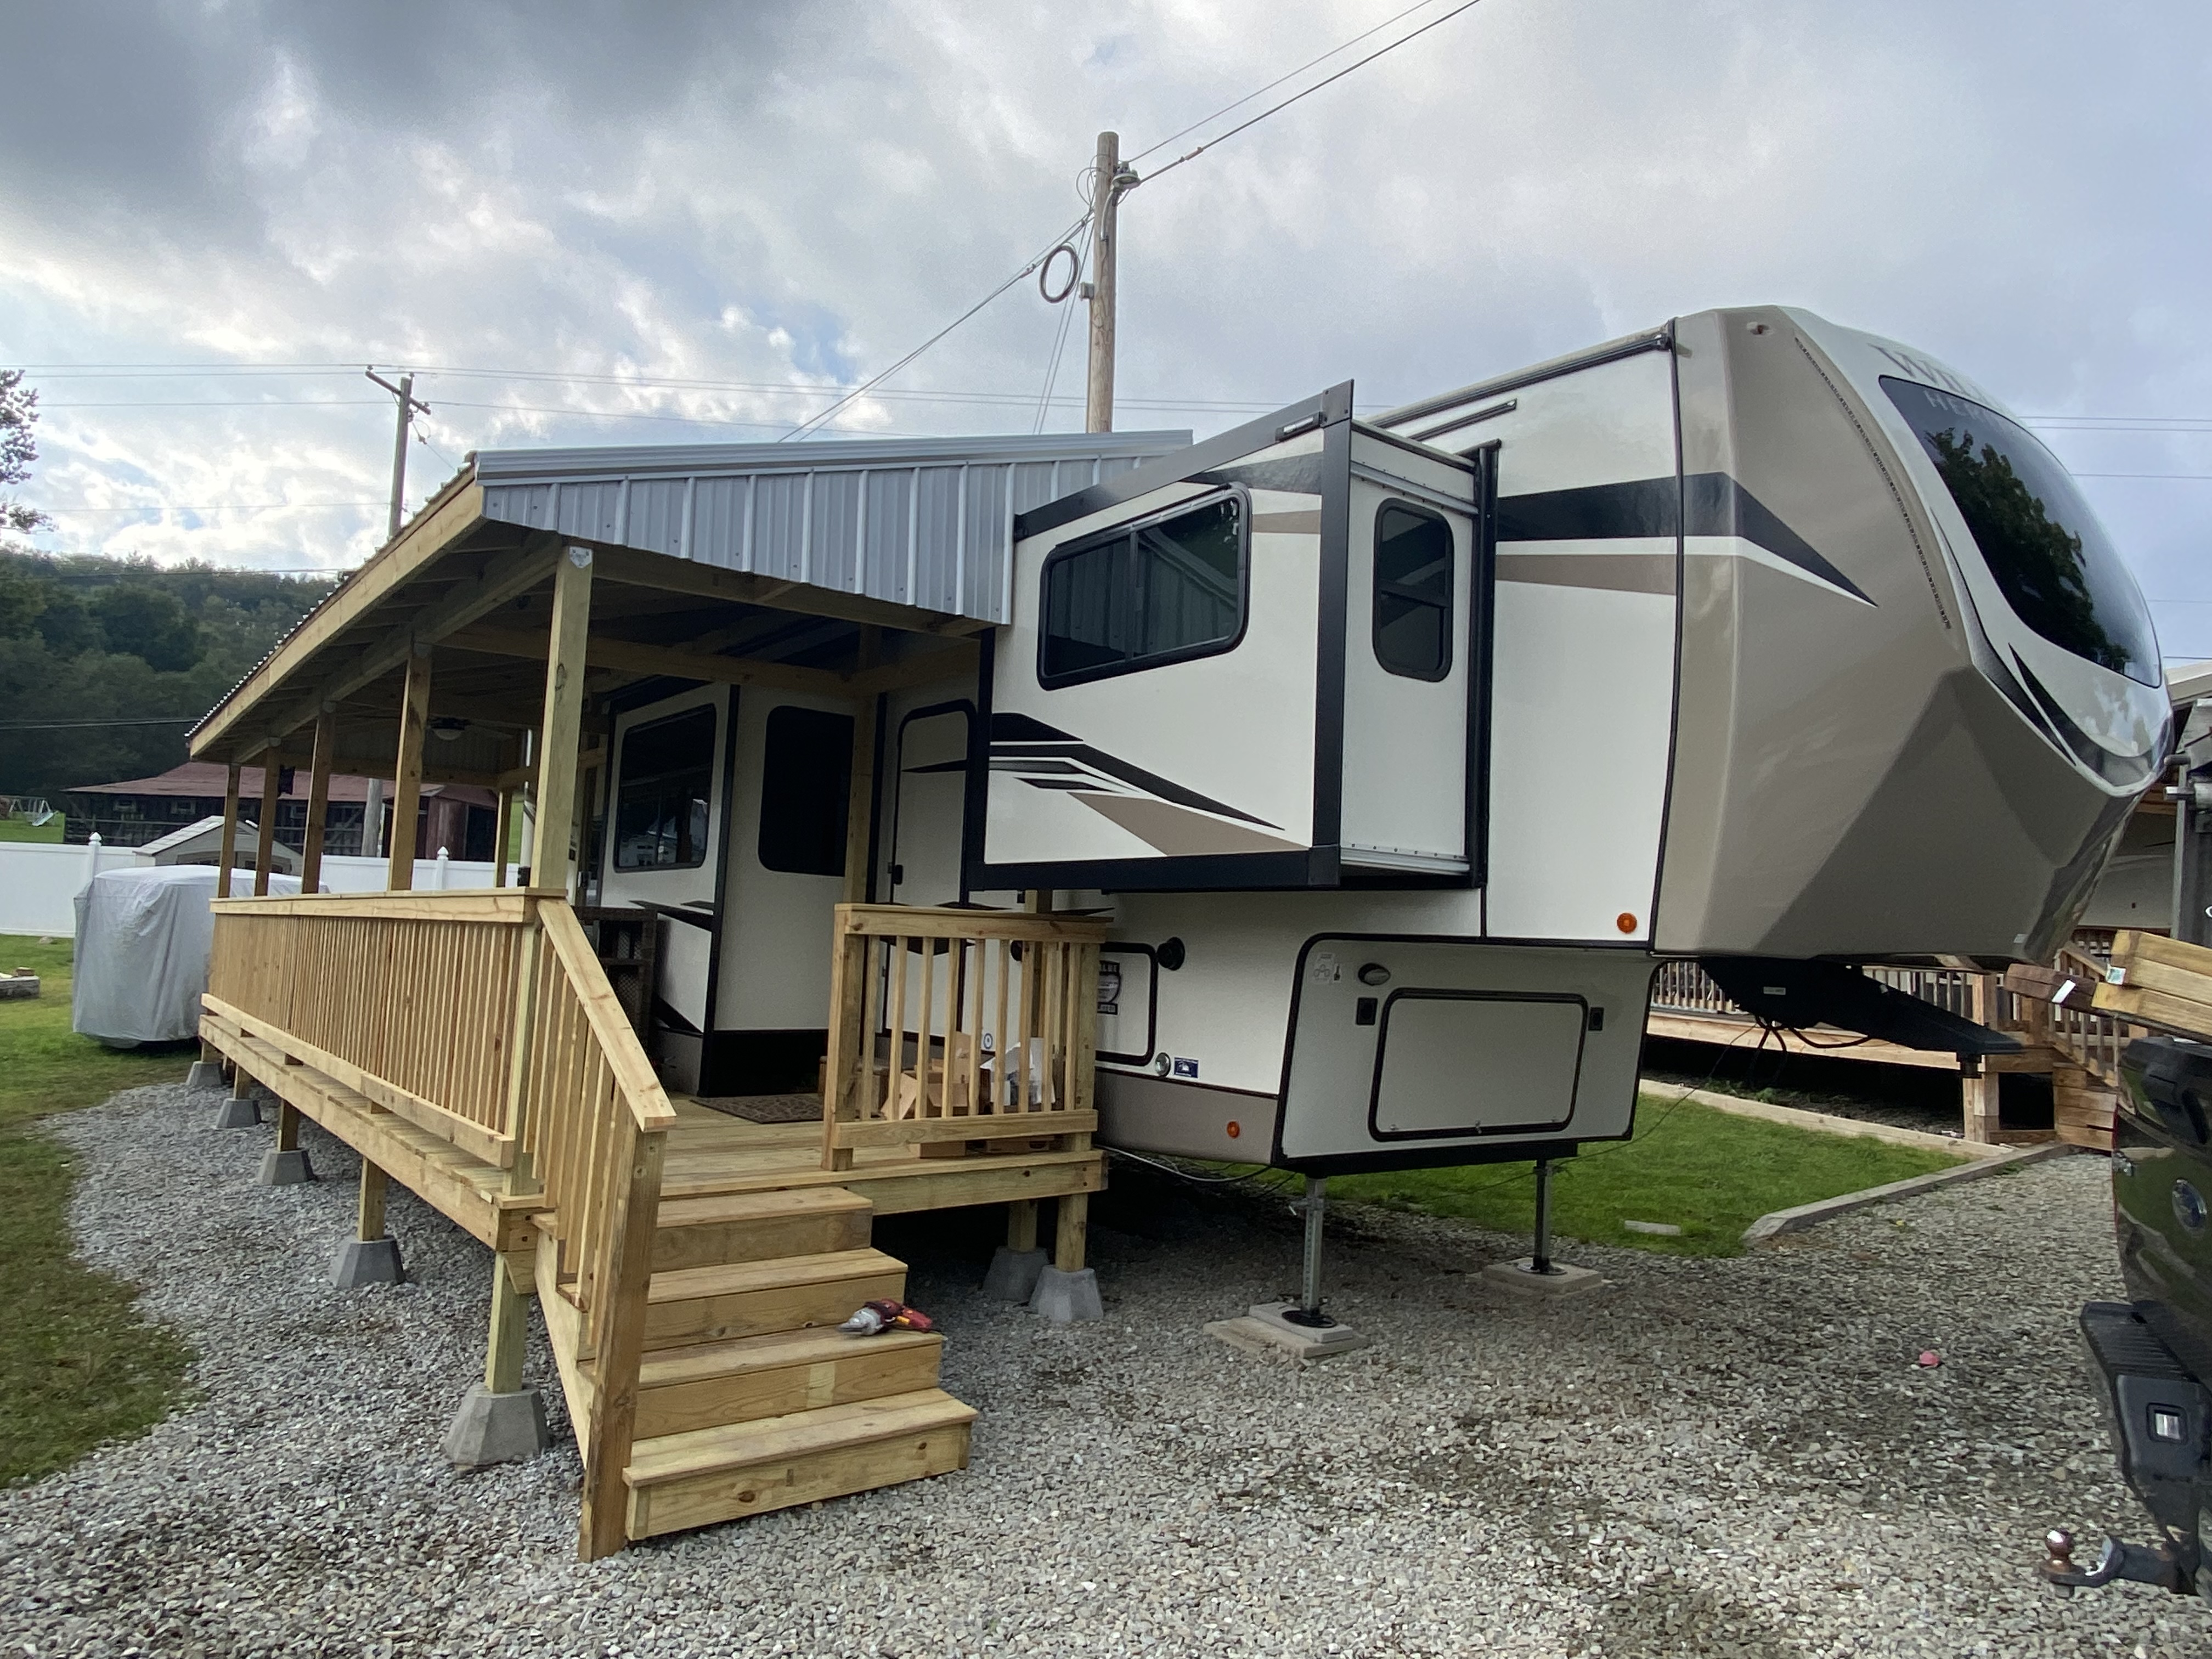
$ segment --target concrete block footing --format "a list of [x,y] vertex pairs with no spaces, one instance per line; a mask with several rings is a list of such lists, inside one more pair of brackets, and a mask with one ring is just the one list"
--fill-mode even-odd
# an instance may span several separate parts
[[1031,1310],[1060,1325],[1103,1319],[1103,1308],[1097,1285],[1095,1270],[1086,1268],[1069,1273],[1048,1265],[1042,1267],[1029,1304]]
[[1041,1248],[1018,1251],[1002,1245],[995,1250],[982,1285],[982,1295],[1000,1301],[1026,1303],[1031,1299],[1042,1273],[1048,1261],[1048,1253]]
[[334,1261],[331,1274],[334,1288],[349,1289],[374,1284],[398,1284],[404,1281],[404,1273],[398,1239],[388,1237],[374,1240],[350,1239],[343,1245]]
[[457,1466],[471,1468],[532,1459],[546,1449],[549,1440],[544,1402],[538,1390],[527,1388],[513,1393],[495,1393],[481,1383],[471,1389],[442,1443],[443,1454]]
[[225,1087],[228,1080],[223,1077],[220,1063],[204,1060],[192,1062],[184,1085],[190,1091]]
[[227,1097],[217,1109],[214,1121],[215,1127],[221,1128],[240,1128],[258,1126],[261,1121],[257,1097],[250,1096]]
[[1536,1273],[1532,1257],[1514,1261],[1489,1263],[1481,1272],[1482,1281],[1528,1295],[1558,1298],[1594,1291],[1604,1285],[1602,1275],[1595,1270],[1553,1262],[1547,1273]]
[[313,1179],[306,1151],[302,1149],[279,1150],[272,1149],[264,1153],[258,1177],[258,1184],[272,1187],[303,1183]]
[[1325,1358],[1370,1346],[1370,1340],[1350,1327],[1333,1322],[1323,1326],[1304,1326],[1287,1317],[1299,1304],[1286,1301],[1252,1305],[1243,1317],[1210,1322],[1204,1327],[1206,1333],[1249,1352],[1281,1352],[1300,1360]]

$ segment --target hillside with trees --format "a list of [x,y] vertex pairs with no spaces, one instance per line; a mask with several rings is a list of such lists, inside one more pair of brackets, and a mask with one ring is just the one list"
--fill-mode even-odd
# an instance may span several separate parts
[[[157,774],[185,761],[187,726],[240,679],[333,585],[331,579],[302,579],[219,569],[200,563],[161,567],[149,560],[52,555],[0,538],[0,793],[51,795],[73,787]],[[0,487],[25,482],[36,459],[37,392],[21,385],[21,371],[0,370]],[[52,526],[48,515],[0,494],[0,530],[27,534]]]

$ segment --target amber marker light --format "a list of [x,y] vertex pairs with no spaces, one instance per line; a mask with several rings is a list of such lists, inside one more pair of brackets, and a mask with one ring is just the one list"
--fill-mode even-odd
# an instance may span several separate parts
[[1241,1126],[1237,1121],[1230,1121],[1226,1126],[1226,1133],[1228,1137],[1233,1139],[1238,1138],[1241,1134]]
[[1616,919],[1616,926],[1619,931],[1624,934],[1632,934],[1636,931],[1638,919],[1632,913],[1620,913]]

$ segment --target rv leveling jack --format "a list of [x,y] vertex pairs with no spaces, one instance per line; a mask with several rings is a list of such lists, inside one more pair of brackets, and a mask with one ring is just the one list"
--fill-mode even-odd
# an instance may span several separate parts
[[1281,1351],[1300,1359],[1322,1358],[1367,1346],[1367,1339],[1322,1311],[1321,1304],[1321,1264],[1326,1210],[1326,1177],[1308,1176],[1305,1198],[1292,1207],[1302,1212],[1304,1225],[1302,1285],[1298,1299],[1253,1304],[1243,1317],[1209,1323],[1206,1330],[1234,1346],[1253,1352]]
[[1524,1291],[1556,1296],[1570,1295],[1596,1289],[1603,1281],[1595,1270],[1557,1263],[1552,1257],[1551,1207],[1553,1170],[1551,1160],[1538,1160],[1534,1166],[1536,1192],[1534,1231],[1531,1257],[1511,1262],[1493,1262],[1483,1269],[1483,1279]]

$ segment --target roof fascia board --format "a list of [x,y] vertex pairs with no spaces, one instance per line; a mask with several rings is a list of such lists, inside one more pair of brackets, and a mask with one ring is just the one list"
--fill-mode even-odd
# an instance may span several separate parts
[[[483,492],[473,481],[452,493],[435,510],[417,517],[315,611],[188,736],[190,752],[196,757],[233,747],[253,710],[342,632],[483,521]],[[282,738],[299,720],[279,731],[252,734],[256,745]],[[299,719],[313,718],[311,707]]]

